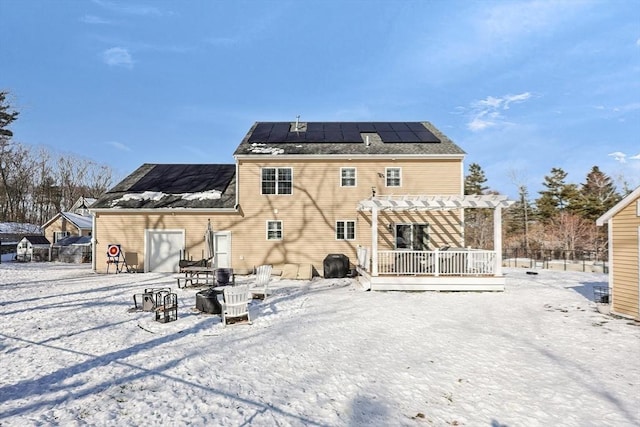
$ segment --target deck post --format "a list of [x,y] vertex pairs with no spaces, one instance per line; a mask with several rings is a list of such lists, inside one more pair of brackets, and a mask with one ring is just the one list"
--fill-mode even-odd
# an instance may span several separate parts
[[372,241],[371,248],[372,276],[374,277],[378,276],[378,211],[377,207],[372,207],[372,228],[371,235]]
[[501,206],[496,206],[494,209],[494,240],[495,262],[494,276],[502,276],[502,210]]

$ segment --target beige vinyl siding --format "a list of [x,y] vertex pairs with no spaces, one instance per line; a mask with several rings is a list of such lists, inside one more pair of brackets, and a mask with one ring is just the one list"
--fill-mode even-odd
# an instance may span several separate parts
[[138,268],[145,271],[145,229],[171,229],[185,230],[185,251],[196,260],[206,256],[204,236],[208,220],[210,218],[214,231],[229,231],[239,223],[239,216],[231,214],[207,213],[195,213],[188,211],[171,213],[155,214],[117,212],[111,213],[96,213],[96,228],[94,232],[96,261],[96,272],[105,272],[107,257],[106,252],[109,244],[120,244],[124,253],[135,253],[138,261]]
[[612,308],[614,312],[634,317],[640,319],[638,289],[640,280],[639,275],[639,255],[638,250],[639,242],[638,229],[640,225],[640,219],[637,215],[637,202],[633,202],[616,214],[611,221],[612,231],[613,257],[612,264],[613,288]]
[[69,232],[69,236],[87,236],[91,234],[91,230],[80,230],[72,223],[68,221],[62,216],[57,219],[48,225],[44,230],[44,234],[47,239],[52,243],[54,243],[54,232],[62,232],[64,231]]
[[[270,263],[277,265],[287,263],[311,263],[321,272],[323,258],[330,253],[343,253],[355,262],[357,245],[371,247],[371,213],[357,211],[358,201],[371,197],[374,187],[377,195],[416,195],[459,194],[462,184],[460,172],[460,160],[351,160],[342,159],[302,160],[269,158],[252,160],[239,160],[239,190],[243,232],[233,236],[233,265]],[[289,195],[261,195],[261,167],[292,167],[293,193]],[[442,218],[442,214],[420,213],[401,213],[397,215],[385,214],[385,220],[380,220],[379,228],[381,249],[385,246],[393,248],[393,238],[387,227],[389,223],[408,222],[427,222],[434,225],[437,218]],[[356,241],[341,241],[335,239],[335,223],[339,220],[354,220],[356,224]],[[449,218],[433,228],[440,239],[446,236],[459,236],[460,232],[455,230],[460,222],[456,215],[446,214]],[[267,220],[283,220],[283,241],[266,241],[265,230]],[[402,186],[391,188],[385,187],[385,167],[402,167]],[[340,171],[342,167],[356,167],[357,183],[356,187],[341,187],[340,182]]]

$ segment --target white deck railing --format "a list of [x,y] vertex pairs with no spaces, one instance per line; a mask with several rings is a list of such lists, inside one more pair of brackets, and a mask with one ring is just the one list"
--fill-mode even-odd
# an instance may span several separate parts
[[450,249],[445,251],[412,251],[402,250],[378,252],[378,275],[414,275],[447,276],[494,275],[496,258],[496,253],[492,251],[467,249],[461,250]]

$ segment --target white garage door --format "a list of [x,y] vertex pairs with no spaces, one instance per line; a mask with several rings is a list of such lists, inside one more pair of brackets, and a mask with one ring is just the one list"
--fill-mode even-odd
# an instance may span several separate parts
[[146,230],[146,271],[151,272],[179,272],[179,265],[180,254],[184,247],[185,235],[184,230]]

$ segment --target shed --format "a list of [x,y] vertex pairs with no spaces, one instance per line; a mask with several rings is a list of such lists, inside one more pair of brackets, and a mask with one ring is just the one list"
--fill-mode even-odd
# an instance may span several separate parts
[[16,250],[16,257],[17,261],[27,262],[32,261],[50,261],[50,252],[51,244],[45,236],[39,235],[33,235],[31,236],[26,236],[21,240],[18,243]]
[[611,313],[640,320],[640,186],[599,218],[595,221],[598,226],[608,224],[609,258],[609,286],[611,294]]
[[51,257],[52,261],[57,261],[71,263],[89,263],[92,259],[92,242],[90,236],[71,236],[57,242],[52,245]]

